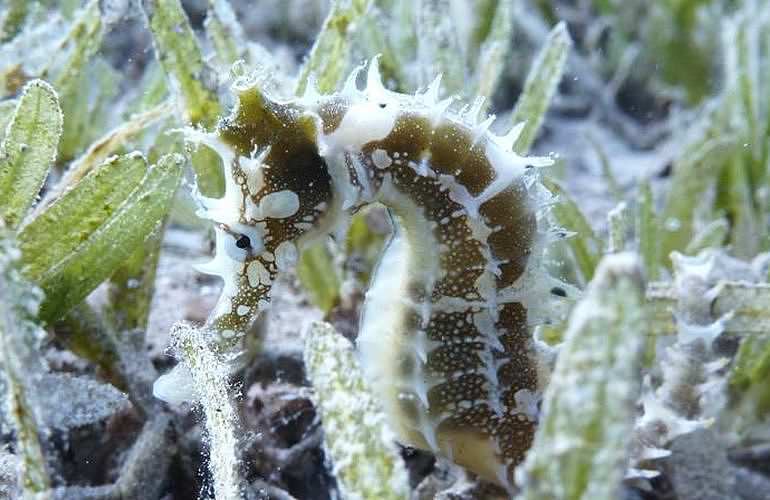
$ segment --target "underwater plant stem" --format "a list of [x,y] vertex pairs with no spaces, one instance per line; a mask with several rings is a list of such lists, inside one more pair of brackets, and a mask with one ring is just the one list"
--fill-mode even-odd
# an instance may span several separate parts
[[33,498],[50,488],[51,480],[47,468],[41,435],[42,429],[35,406],[34,393],[34,384],[44,369],[36,344],[41,335],[40,329],[32,320],[40,299],[39,289],[23,281],[15,267],[18,253],[0,224],[0,363],[2,370],[4,393],[7,398],[3,405],[7,418],[11,423],[16,437],[16,453],[20,460],[19,481],[24,499]]
[[609,229],[608,248],[608,253],[616,253],[624,250],[626,243],[627,224],[628,208],[626,202],[621,202],[608,213],[608,225]]
[[333,91],[347,69],[350,47],[350,34],[359,20],[366,12],[374,1],[370,0],[334,0],[318,36],[304,64],[300,70],[297,83],[296,94],[301,95],[305,90],[311,75],[315,77],[320,91],[325,92]]
[[213,350],[204,332],[185,325],[176,325],[172,335],[176,349],[191,375],[193,386],[204,413],[209,449],[209,466],[213,479],[216,498],[223,500],[236,500],[241,498],[241,479],[238,473],[238,440],[236,436],[236,428],[238,419],[228,378],[230,364]]
[[409,487],[407,473],[394,442],[394,435],[388,430],[382,410],[368,388],[355,356],[352,344],[327,323],[318,322],[311,325],[306,338],[304,356],[309,378],[315,390],[313,400],[323,422],[325,448],[344,498],[396,500],[408,498]]
[[166,472],[174,453],[174,447],[168,435],[168,431],[171,425],[171,418],[169,414],[161,412],[145,424],[139,436],[129,452],[121,469],[119,478],[114,485],[114,495],[118,498],[156,498],[161,494]]

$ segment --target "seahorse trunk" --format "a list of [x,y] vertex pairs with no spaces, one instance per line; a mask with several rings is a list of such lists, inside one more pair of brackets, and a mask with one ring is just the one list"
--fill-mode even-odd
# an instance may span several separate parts
[[523,274],[538,224],[522,178],[503,184],[498,192],[493,187],[500,175],[489,161],[489,150],[500,146],[483,138],[475,144],[468,128],[446,120],[434,127],[427,118],[402,113],[388,138],[367,144],[358,157],[348,158],[349,165],[361,161],[369,174],[373,200],[389,208],[394,224],[394,235],[377,270],[367,297],[358,343],[363,366],[404,443],[438,452],[496,482],[510,483],[513,467],[521,460],[533,437],[536,415],[537,371],[526,321],[526,311],[519,303],[506,303],[499,291],[513,284]]

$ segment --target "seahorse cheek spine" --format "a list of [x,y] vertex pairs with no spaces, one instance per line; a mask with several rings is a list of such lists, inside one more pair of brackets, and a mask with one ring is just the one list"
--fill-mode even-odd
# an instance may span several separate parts
[[549,279],[540,269],[540,254],[548,238],[542,213],[550,198],[531,167],[551,164],[549,158],[523,158],[510,151],[520,127],[501,138],[487,131],[492,119],[478,122],[479,101],[462,115],[449,110],[451,99],[438,99],[439,80],[418,96],[393,93],[383,87],[375,60],[370,64],[365,90],[355,84],[361,68],[355,70],[340,93],[324,97],[311,88],[303,98],[281,102],[270,99],[247,82],[236,86],[240,103],[213,135],[189,130],[188,138],[212,148],[223,158],[227,192],[221,200],[201,199],[201,213],[217,223],[217,257],[201,270],[224,278],[223,294],[209,322],[233,346],[253,318],[268,305],[271,284],[278,272],[293,267],[302,243],[345,226],[348,213],[366,203],[381,203],[391,211],[395,234],[384,251],[367,294],[358,341],[361,364],[402,442],[439,453],[491,480],[508,485],[534,434],[542,376],[528,326],[548,308]]

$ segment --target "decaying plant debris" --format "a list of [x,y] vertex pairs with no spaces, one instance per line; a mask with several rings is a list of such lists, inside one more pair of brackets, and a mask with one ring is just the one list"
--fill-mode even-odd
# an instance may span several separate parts
[[[81,499],[294,498],[418,498],[637,499],[770,499],[770,53],[770,4],[757,0],[616,1],[526,0],[228,0],[6,0],[0,7],[0,381],[3,402],[0,497]],[[533,331],[551,372],[535,442],[515,477],[521,491],[509,493],[440,458],[393,443],[386,419],[369,392],[354,353],[360,307],[377,258],[390,230],[386,214],[377,207],[355,215],[345,238],[319,242],[303,251],[295,271],[275,284],[270,312],[253,325],[236,358],[215,350],[200,327],[214,305],[221,283],[192,269],[212,254],[212,227],[196,216],[196,195],[221,196],[224,177],[214,152],[184,144],[184,127],[211,129],[235,102],[229,84],[247,73],[275,96],[300,95],[313,83],[324,93],[337,91],[352,68],[378,54],[385,85],[396,91],[415,94],[442,73],[443,95],[458,95],[458,108],[480,96],[481,111],[498,114],[492,131],[524,123],[514,151],[555,156],[557,165],[541,170],[542,183],[556,196],[547,216],[563,237],[549,246],[542,265],[564,284],[550,291],[561,300]],[[159,375],[185,371],[154,386]]]

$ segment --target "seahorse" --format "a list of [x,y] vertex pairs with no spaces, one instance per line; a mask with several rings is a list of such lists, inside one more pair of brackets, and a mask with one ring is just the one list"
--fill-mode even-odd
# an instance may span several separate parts
[[440,98],[440,77],[413,96],[390,91],[382,83],[376,58],[370,61],[364,87],[359,83],[365,64],[353,71],[340,92],[322,96],[311,82],[304,96],[285,100],[270,95],[246,78],[234,84],[238,102],[212,133],[190,129],[187,138],[215,149],[223,160],[227,192],[219,199],[200,198],[204,216],[216,223],[216,256],[199,270],[222,277],[223,291],[207,325],[221,334],[221,342],[234,345],[249,325],[269,305],[271,285],[278,274],[295,266],[300,248],[309,241],[345,228],[350,215],[365,205],[378,202],[388,209],[394,227],[366,294],[357,343],[362,368],[401,443],[440,454],[487,479],[510,487],[514,469],[532,442],[538,418],[538,401],[544,374],[529,327],[547,308],[548,282],[540,271],[542,248],[549,235],[540,214],[549,199],[534,167],[552,164],[551,157],[522,157],[511,150],[521,125],[502,137],[488,131],[494,116],[479,121],[480,99],[460,112],[452,111],[452,98]]

